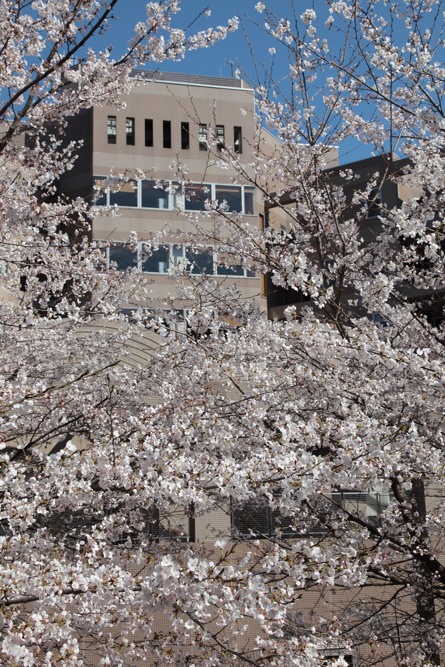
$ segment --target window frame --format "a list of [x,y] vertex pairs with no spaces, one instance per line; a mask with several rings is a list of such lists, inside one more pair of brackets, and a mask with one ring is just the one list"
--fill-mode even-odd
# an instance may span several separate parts
[[216,146],[218,151],[224,150],[225,146],[225,126],[220,124],[217,124],[215,128],[215,132]]
[[163,120],[162,122],[163,134],[162,133],[163,139],[163,148],[166,149],[171,149],[172,147],[172,124],[171,120]]
[[[144,270],[143,266],[149,259],[148,254],[144,247],[147,241],[138,241],[135,252],[136,260],[132,268],[136,268],[145,274],[163,276],[169,275],[171,269],[179,268],[189,275],[198,277],[199,276],[227,278],[227,277],[242,278],[258,278],[251,271],[243,267],[243,274],[221,274],[217,272],[218,262],[218,254],[214,248],[207,246],[201,249],[191,245],[173,242],[160,244],[155,251],[165,249],[166,265],[162,271],[150,271]],[[207,252],[213,268],[213,272],[199,271],[193,270],[193,259],[189,256],[194,253],[197,255],[203,255]],[[110,248],[125,247],[130,245],[128,241],[116,240],[112,240],[107,247],[104,248],[105,260],[105,268],[109,270],[111,261],[115,261],[110,258]],[[117,270],[127,270],[116,267]]]
[[181,130],[181,149],[184,150],[189,150],[190,148],[190,126],[189,122],[183,121],[181,121],[180,132]]
[[113,115],[107,115],[107,143],[111,145],[116,145],[117,141],[117,116]]
[[126,141],[126,146],[135,146],[135,117],[126,117],[125,129]]
[[145,118],[144,125],[144,137],[145,147],[154,147],[154,134],[153,119],[149,118]]
[[[205,210],[204,202],[202,208],[195,208],[187,206],[186,192],[184,188],[191,190],[201,189],[206,188],[205,198],[215,202],[218,189],[231,188],[238,188],[240,194],[241,210],[237,211],[229,209],[227,213],[237,213],[244,216],[256,216],[255,209],[255,187],[248,185],[240,185],[228,183],[193,183],[184,186],[176,191],[171,187],[179,185],[174,181],[161,181],[165,184],[163,188],[159,188],[160,191],[166,192],[167,197],[158,198],[166,202],[165,206],[152,207],[143,205],[143,182],[150,182],[155,183],[156,179],[149,179],[131,178],[127,180],[136,184],[135,190],[138,203],[134,206],[128,206],[115,204],[121,208],[125,208],[158,211],[172,211],[178,208],[182,208],[185,213],[201,212]],[[96,205],[108,207],[111,206],[112,190],[116,184],[116,180],[109,177],[96,174],[93,177],[93,191],[95,182],[105,180],[106,184],[103,190],[103,203]],[[247,197],[251,198],[251,205],[247,203]],[[122,183],[128,182],[123,178]]]
[[234,152],[237,154],[242,154],[243,150],[242,131],[242,127],[240,126],[234,126]]
[[208,125],[205,123],[199,123],[198,128],[198,134],[199,150],[202,151],[207,151],[208,149]]

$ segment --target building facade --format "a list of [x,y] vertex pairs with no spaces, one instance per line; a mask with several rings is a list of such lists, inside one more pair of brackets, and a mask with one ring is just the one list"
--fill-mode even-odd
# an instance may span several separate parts
[[174,308],[185,314],[186,303],[178,297],[179,273],[185,269],[189,276],[208,276],[237,286],[245,298],[259,298],[261,290],[260,278],[242,264],[235,252],[222,255],[216,252],[214,243],[225,237],[221,227],[215,235],[215,225],[198,214],[208,208],[224,207],[228,214],[240,215],[250,223],[258,224],[258,206],[255,189],[248,181],[234,178],[233,172],[220,166],[231,156],[248,165],[252,160],[254,141],[254,91],[239,79],[135,71],[135,84],[131,92],[122,98],[120,107],[96,107],[80,113],[68,122],[67,136],[69,140],[80,140],[82,144],[76,164],[60,181],[60,190],[71,197],[79,196],[97,205],[113,207],[113,212],[103,215],[98,208],[92,223],[92,237],[101,243],[108,268],[119,270],[138,269],[145,275],[150,289],[141,294],[122,295],[122,308]]

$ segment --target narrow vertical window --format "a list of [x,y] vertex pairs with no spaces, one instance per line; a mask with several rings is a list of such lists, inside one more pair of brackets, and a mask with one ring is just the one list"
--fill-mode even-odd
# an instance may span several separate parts
[[135,119],[127,116],[126,121],[126,144],[129,145],[134,145],[135,143]]
[[171,148],[171,121],[164,120],[163,123],[163,147],[166,148]]
[[153,145],[153,120],[151,119],[145,119],[145,146],[148,147],[152,147]]
[[181,149],[186,150],[190,149],[190,140],[189,123],[187,122],[181,122]]
[[225,134],[224,125],[216,125],[216,136],[217,150],[220,151],[224,148],[225,144]]
[[199,127],[199,149],[205,151],[207,150],[207,125],[205,124],[200,124]]
[[238,126],[234,126],[234,149],[235,153],[242,153],[242,128]]
[[117,121],[116,116],[108,116],[107,121],[107,136],[108,144],[116,144],[117,126]]

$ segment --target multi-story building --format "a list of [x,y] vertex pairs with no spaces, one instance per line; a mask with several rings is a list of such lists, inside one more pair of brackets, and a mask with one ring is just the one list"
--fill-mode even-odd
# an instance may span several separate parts
[[[220,160],[232,155],[247,164],[252,161],[254,138],[254,91],[240,79],[136,71],[134,88],[120,100],[121,107],[92,107],[69,120],[67,134],[70,140],[81,140],[82,146],[73,168],[60,181],[60,189],[70,197],[80,196],[101,205],[117,207],[113,214],[95,216],[92,226],[92,237],[104,243],[107,264],[121,270],[138,267],[150,283],[151,296],[148,303],[146,294],[123,295],[121,308],[143,307],[173,308],[182,313],[187,306],[177,295],[179,282],[176,269],[186,269],[191,276],[205,275],[236,284],[245,298],[259,297],[261,292],[260,278],[242,264],[235,254],[218,255],[212,242],[215,238],[215,225],[202,219],[197,226],[194,214],[205,209],[223,204],[230,213],[238,213],[255,224],[259,217],[255,189],[248,181],[234,179],[232,171],[221,169]],[[194,246],[181,240],[182,236],[193,240]],[[128,243],[130,237],[137,237],[137,242]],[[149,249],[143,242],[152,242]]]

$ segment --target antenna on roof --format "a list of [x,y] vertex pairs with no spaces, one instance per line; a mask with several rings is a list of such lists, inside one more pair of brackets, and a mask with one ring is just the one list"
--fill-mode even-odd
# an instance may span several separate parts
[[234,78],[234,61],[232,60],[224,60],[225,64],[229,65],[231,69],[231,78]]

